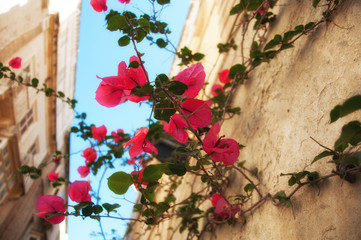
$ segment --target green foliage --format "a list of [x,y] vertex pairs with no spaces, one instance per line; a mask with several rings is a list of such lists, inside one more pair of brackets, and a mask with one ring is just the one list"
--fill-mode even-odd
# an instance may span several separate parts
[[157,3],[161,5],[169,4],[170,2],[170,0],[157,0]]
[[[309,181],[315,180],[319,178],[319,176],[318,172],[300,171],[302,172],[292,173],[287,173],[285,174],[281,173],[281,176],[291,176],[291,177],[288,182],[288,185],[291,186],[295,185],[296,184],[301,184],[301,179],[307,177]],[[313,180],[310,180],[311,179]]]
[[121,195],[127,192],[128,189],[133,183],[132,177],[128,174],[120,171],[120,172],[113,173],[108,179],[108,188],[116,194]]
[[127,35],[123,36],[120,38],[119,37],[118,44],[118,45],[122,47],[125,46],[129,45],[130,41],[130,40],[129,36],[125,36]]
[[237,46],[238,47],[235,43],[234,39],[232,38],[230,41],[224,44],[222,43],[217,44],[217,46],[219,53],[227,52],[231,49],[237,50]]
[[361,95],[356,95],[346,100],[342,105],[338,105],[333,108],[330,113],[331,123],[337,121],[338,119],[347,115],[361,109]]
[[153,86],[152,86],[149,84],[144,84],[143,86],[139,87],[139,86],[134,88],[131,90],[131,94],[139,97],[147,96],[151,96],[153,93]]
[[164,164],[159,164],[155,165],[150,165],[145,168],[143,172],[143,176],[142,181],[147,182],[151,182],[159,180],[162,176],[164,172],[167,168],[168,167]]
[[236,76],[237,75],[241,76],[245,74],[246,68],[244,65],[240,64],[235,64],[237,65],[233,65],[230,69],[229,72],[229,76],[227,76],[231,79],[234,79]]
[[188,88],[189,87],[185,84],[179,81],[173,81],[169,82],[169,83],[167,87],[170,92],[176,95],[182,95]]
[[113,204],[106,203],[102,204],[103,208],[108,212],[108,214],[112,212],[118,212],[114,209],[121,207],[120,206],[119,204]]
[[334,155],[336,153],[329,151],[323,151],[323,152],[316,156],[313,160],[311,164],[312,164],[317,161],[325,157]]
[[313,4],[312,4],[314,8],[316,8],[320,1],[321,0],[313,0]]
[[156,40],[156,44],[157,44],[159,48],[165,48],[168,44],[169,43],[165,41],[161,38],[159,38]]
[[181,59],[181,64],[179,65],[187,65],[191,63],[193,61],[199,61],[203,59],[204,58],[204,54],[198,52],[194,54],[192,52],[189,48],[185,46],[180,51],[176,53],[179,58]]
[[354,146],[361,142],[361,123],[357,121],[353,121],[343,126],[340,137],[336,140],[334,147],[335,151],[342,152],[346,149],[349,145],[350,144]]
[[154,112],[154,118],[158,120],[163,120],[169,122],[171,116],[175,114],[176,112],[176,111],[172,102],[169,100],[165,98],[161,98],[155,105]]

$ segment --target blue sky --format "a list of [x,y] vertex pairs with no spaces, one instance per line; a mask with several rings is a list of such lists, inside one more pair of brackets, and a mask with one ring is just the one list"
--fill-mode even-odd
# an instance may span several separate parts
[[[98,104],[95,100],[95,93],[100,81],[96,76],[104,77],[116,75],[119,62],[124,61],[128,64],[130,56],[135,55],[135,51],[130,46],[122,48],[118,46],[119,33],[106,30],[105,13],[97,13],[91,7],[88,0],[83,0],[82,4],[78,61],[76,79],[76,92],[75,97],[79,102],[76,111],[87,113],[87,123],[99,126],[104,124],[108,130],[108,134],[120,128],[124,129],[126,133],[132,133],[142,126],[147,126],[147,119],[150,114],[149,106],[128,102],[113,108],[106,108]],[[151,80],[158,74],[163,73],[167,74],[174,58],[173,54],[154,46],[149,46],[149,42],[145,41],[137,47],[139,51],[145,53],[144,61]],[[168,23],[171,30],[170,40],[177,46],[191,0],[171,0],[171,4],[163,10],[160,19]],[[88,239],[103,239],[99,237],[90,237],[91,232],[100,232],[97,221],[89,219],[84,220],[79,217],[68,217],[68,226],[69,240]],[[102,184],[102,202],[117,203],[123,206],[117,210],[124,217],[130,217],[132,207],[123,198],[112,193],[106,185],[106,178],[116,171],[131,172],[134,168],[121,166],[117,164],[115,169],[108,170]],[[141,11],[148,12],[152,9],[148,0],[132,0],[129,5],[122,4],[115,0],[108,0],[108,11],[112,9],[120,12],[127,10],[137,13]],[[84,165],[84,159],[80,153],[71,155],[70,163],[70,181],[81,180],[76,170],[80,165]],[[114,227],[122,237],[125,230],[125,222],[114,220],[103,220],[104,231],[109,232]],[[71,141],[71,154],[81,151],[91,145],[72,134]],[[102,171],[96,176],[89,176],[93,190],[97,190],[99,179]],[[135,201],[136,191],[130,188],[125,196],[127,200]]]

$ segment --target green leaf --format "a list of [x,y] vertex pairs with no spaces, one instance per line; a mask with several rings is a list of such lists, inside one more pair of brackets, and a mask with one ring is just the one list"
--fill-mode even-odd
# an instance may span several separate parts
[[312,5],[313,5],[314,8],[316,8],[320,1],[321,0],[314,0]]
[[266,45],[263,50],[265,51],[274,47],[281,43],[282,39],[282,36],[278,34],[276,34],[273,39],[269,41]]
[[144,194],[146,198],[147,199],[151,202],[153,202],[154,201],[155,193],[156,186],[150,187],[148,186],[146,190],[145,189]]
[[164,5],[170,3],[170,0],[157,0],[157,3],[161,5]]
[[357,121],[353,121],[343,126],[340,137],[339,137],[335,143],[334,147],[336,151],[342,152],[348,147],[348,143],[354,146],[361,142],[361,123]]
[[48,96],[48,97],[52,95],[53,92],[54,94],[54,90],[50,88],[46,88],[45,91],[45,95]]
[[247,192],[249,192],[253,190],[255,186],[252,184],[251,183],[247,184],[244,188],[244,191]]
[[146,35],[147,37],[147,32],[140,28],[138,28],[139,29],[136,29],[137,34],[136,38],[138,44],[140,42],[143,40]]
[[99,205],[95,205],[94,207],[93,205],[93,210],[94,214],[98,214],[102,212],[103,210],[103,208]]
[[115,31],[119,29],[122,29],[128,26],[128,24],[126,18],[118,13],[119,14],[114,15],[109,18],[107,24],[108,22],[107,29],[111,31]]
[[36,88],[38,86],[39,82],[40,81],[36,78],[33,78],[31,81],[31,85]]
[[308,173],[307,177],[308,181],[313,181],[319,179],[320,176],[318,172],[316,171]]
[[137,20],[138,24],[142,27],[143,30],[149,33],[150,28],[150,24],[148,20],[144,18],[141,18]]
[[159,74],[159,76],[158,74],[155,80],[156,87],[159,88],[165,85],[165,84],[169,82],[169,79],[167,75],[163,74]]
[[179,81],[171,81],[168,86],[168,90],[174,94],[177,95],[182,95],[188,88],[189,87],[185,84]]
[[295,35],[295,31],[289,31],[285,33],[284,32],[283,41],[282,39],[283,43],[288,43],[291,39],[292,41],[292,39]]
[[299,25],[295,27],[295,34],[298,34],[304,31],[304,25]]
[[205,55],[201,53],[197,53],[193,55],[193,59],[196,61],[199,61],[204,58]]
[[184,163],[175,163],[173,164],[168,164],[168,169],[169,169],[171,173],[176,174],[178,176],[182,176],[186,174],[187,170]]
[[233,7],[232,8],[230,12],[230,16],[231,15],[237,14],[242,12],[246,6],[245,2],[244,0],[242,1],[238,4]]
[[163,174],[167,167],[166,165],[162,164],[158,164],[156,165],[150,165],[145,168],[143,172],[143,176],[142,181],[147,182],[153,182],[161,178]]
[[161,38],[159,38],[156,40],[156,44],[157,44],[159,48],[164,48],[169,44]]
[[243,75],[245,73],[246,67],[244,65],[240,64],[235,64],[237,65],[232,66],[229,71],[229,76],[227,76],[231,79],[234,79],[236,75]]
[[297,180],[295,176],[292,176],[288,181],[288,185],[291,186],[292,186],[297,183]]
[[121,46],[126,46],[130,43],[130,39],[129,36],[125,35],[118,40],[118,45]]
[[284,191],[282,190],[278,192],[272,197],[278,200],[282,203],[287,202],[288,200],[288,199]]
[[120,195],[126,193],[130,185],[131,186],[133,183],[133,181],[130,175],[131,174],[124,173],[126,172],[119,172],[113,173],[108,179],[108,185],[109,189],[115,193]]
[[101,205],[107,210],[108,214],[111,212],[118,212],[115,210],[113,210],[120,207],[120,205],[118,204],[113,204],[105,203]]
[[310,29],[314,26],[315,23],[313,22],[309,22],[309,23],[305,25],[305,31],[309,30]]
[[58,91],[57,95],[58,93],[59,97],[64,98],[65,96],[66,95],[62,92],[60,91]]
[[330,115],[331,119],[331,123],[339,119],[340,118],[345,116],[353,112],[361,109],[361,95],[356,95],[346,100],[342,105],[338,105],[333,109],[331,111]]
[[131,90],[131,95],[134,95],[140,97],[146,96],[150,96],[153,92],[153,86],[152,86],[149,84],[144,84],[144,85],[140,87],[136,87]]
[[329,156],[334,155],[334,152],[328,151],[323,151],[323,152],[319,154],[315,157],[311,163],[312,164],[317,161],[325,157]]
[[133,61],[131,62],[130,62],[128,67],[131,68],[138,68],[140,65],[138,61]]
[[200,150],[199,149],[191,150],[188,149],[184,147],[177,147],[179,148],[175,148],[177,149],[175,150],[177,154],[191,156],[195,157],[199,154]]
[[93,207],[90,205],[84,208],[82,208],[82,215],[85,216],[90,216],[93,212]]
[[171,116],[175,114],[176,112],[176,110],[174,108],[173,103],[166,99],[164,99],[157,103],[156,102],[154,113],[154,118],[156,118],[158,120],[163,120],[169,122]]
[[133,206],[133,210],[134,212],[138,212],[142,210],[143,206],[142,204],[136,204]]

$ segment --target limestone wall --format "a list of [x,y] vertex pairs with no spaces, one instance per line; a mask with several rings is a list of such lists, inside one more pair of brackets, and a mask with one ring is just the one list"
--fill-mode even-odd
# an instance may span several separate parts
[[[320,25],[315,31],[297,41],[294,48],[283,51],[268,64],[264,63],[255,70],[245,84],[238,88],[232,100],[232,105],[242,107],[241,115],[223,123],[222,133],[246,146],[241,152],[239,161],[246,160],[246,167],[251,169],[257,167],[261,178],[260,189],[263,193],[274,194],[283,189],[288,195],[294,188],[287,185],[288,177],[280,177],[280,173],[298,172],[306,168],[310,171],[319,171],[321,175],[329,174],[334,166],[326,158],[310,166],[315,156],[324,150],[309,137],[315,138],[324,145],[332,148],[341,131],[342,126],[352,120],[360,120],[361,113],[357,112],[330,124],[329,112],[332,108],[350,97],[361,93],[361,1],[344,0],[330,22]],[[293,207],[275,206],[271,201],[267,201],[259,208],[246,216],[246,222],[232,225],[218,225],[214,233],[205,233],[202,239],[345,239],[361,239],[360,220],[361,207],[360,202],[361,190],[359,178],[354,185],[344,181],[337,177],[323,181],[318,187],[304,187],[292,197]],[[238,1],[193,1],[193,10],[197,8],[198,16],[187,22],[180,46],[186,45],[195,52],[204,52],[206,56],[202,63],[205,67],[208,81],[212,83],[217,82],[217,73],[241,61],[240,49],[218,56],[217,43],[226,41],[235,18],[226,14]],[[266,35],[269,41],[275,34],[292,30],[295,26],[320,19],[322,9],[312,7],[312,1],[292,0],[279,0],[276,8],[277,18]],[[172,233],[168,227],[177,228],[177,221],[168,221],[163,224],[143,233],[141,239],[186,239],[186,234]],[[247,182],[237,174],[229,176],[231,180],[226,192],[228,196],[240,193]],[[178,189],[178,198],[186,197],[190,187],[201,188],[194,183],[201,179],[187,176],[183,181],[184,185]],[[170,75],[175,76],[179,70],[175,62]],[[235,36],[238,45],[241,37],[241,29]]]

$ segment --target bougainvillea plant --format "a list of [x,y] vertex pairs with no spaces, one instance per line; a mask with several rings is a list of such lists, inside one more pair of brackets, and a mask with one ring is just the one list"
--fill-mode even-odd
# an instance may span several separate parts
[[[273,59],[278,53],[292,47],[296,40],[317,28],[317,26],[327,21],[340,3],[336,1],[323,1],[325,10],[319,21],[299,25],[283,34],[277,34],[266,43],[262,38],[254,41],[247,56],[241,41],[242,61],[219,72],[218,77],[221,84],[215,83],[211,88],[212,98],[204,98],[206,73],[201,61],[206,55],[193,52],[185,46],[175,53],[185,68],[172,78],[160,73],[155,79],[150,79],[142,58],[143,54],[137,50],[137,43],[147,40],[161,48],[166,48],[172,45],[168,39],[170,32],[166,23],[159,20],[157,14],[144,14],[139,16],[129,11],[119,12],[108,9],[106,0],[91,0],[90,4],[96,12],[106,12],[107,29],[120,35],[118,43],[121,47],[131,44],[136,54],[129,58],[128,66],[125,61],[119,62],[116,76],[96,77],[101,80],[96,92],[95,98],[100,105],[110,108],[128,101],[137,103],[146,102],[152,107],[151,118],[148,126],[141,127],[133,134],[126,134],[121,128],[108,134],[104,125],[98,127],[86,123],[86,113],[78,114],[79,124],[70,128],[73,133],[90,142],[90,146],[83,151],[82,155],[85,159],[84,165],[77,169],[80,178],[86,177],[91,173],[96,175],[101,166],[113,167],[114,162],[118,161],[135,166],[132,173],[117,171],[107,179],[109,188],[114,194],[123,195],[133,183],[140,195],[140,202],[134,204],[134,211],[138,212],[137,217],[130,219],[112,215],[120,205],[116,203],[101,203],[101,196],[90,197],[91,185],[89,181],[62,182],[68,185],[69,198],[79,204],[66,209],[64,199],[57,196],[47,195],[39,197],[37,207],[40,212],[34,214],[53,224],[59,223],[70,215],[95,218],[101,222],[102,217],[111,217],[115,219],[138,221],[152,226],[173,217],[180,218],[179,232],[188,231],[188,238],[200,238],[206,227],[214,227],[225,222],[231,223],[256,208],[267,200],[279,203],[286,203],[291,206],[291,197],[303,186],[316,183],[330,177],[337,176],[351,182],[361,163],[358,158],[344,157],[344,150],[353,151],[361,141],[361,123],[357,121],[350,122],[342,128],[341,136],[335,143],[334,149],[328,148],[313,159],[313,163],[325,157],[332,156],[336,169],[329,175],[321,176],[316,172],[303,171],[295,173],[281,174],[290,177],[289,186],[298,185],[288,196],[283,190],[274,194],[262,193],[254,181],[257,171],[247,169],[239,159],[240,150],[244,147],[234,139],[221,135],[221,128],[226,119],[240,113],[240,108],[230,106],[230,99],[237,86],[249,79],[249,74],[258,66]],[[243,0],[232,8],[230,15],[244,15],[246,31],[252,32],[254,40],[258,34],[263,34],[276,17],[272,11],[277,1],[261,0]],[[74,108],[76,101],[65,97],[62,93],[51,90],[45,85],[41,89],[36,80],[26,83],[7,67],[1,64],[0,76],[33,88],[48,95],[59,98]],[[186,174],[193,174],[199,177],[199,183],[205,188],[178,201],[174,194],[178,181]],[[361,96],[356,96],[335,107],[331,113],[331,122],[361,108]],[[231,171],[242,175],[247,181],[240,193],[233,196],[227,195],[227,176]],[[234,39],[230,39],[217,45],[220,53],[239,49]],[[22,166],[20,172],[35,178],[40,176],[42,167]],[[173,152],[164,157],[158,149],[164,141],[172,144]],[[11,68],[21,68],[21,58],[17,57],[8,62]],[[168,0],[148,1],[154,8],[157,4],[162,8],[171,2]],[[58,164],[64,156],[58,151],[50,162]],[[161,189],[167,193],[164,198],[155,200],[155,192]],[[57,173],[53,172],[49,173],[49,181],[59,181]],[[123,155],[127,149],[131,158],[127,160]],[[97,151],[100,145],[105,146],[107,151]],[[314,0],[313,7],[319,6],[320,0]],[[120,3],[130,4],[130,0],[119,0]],[[161,179],[170,179],[171,183],[167,184]],[[206,224],[200,230],[200,221]]]

